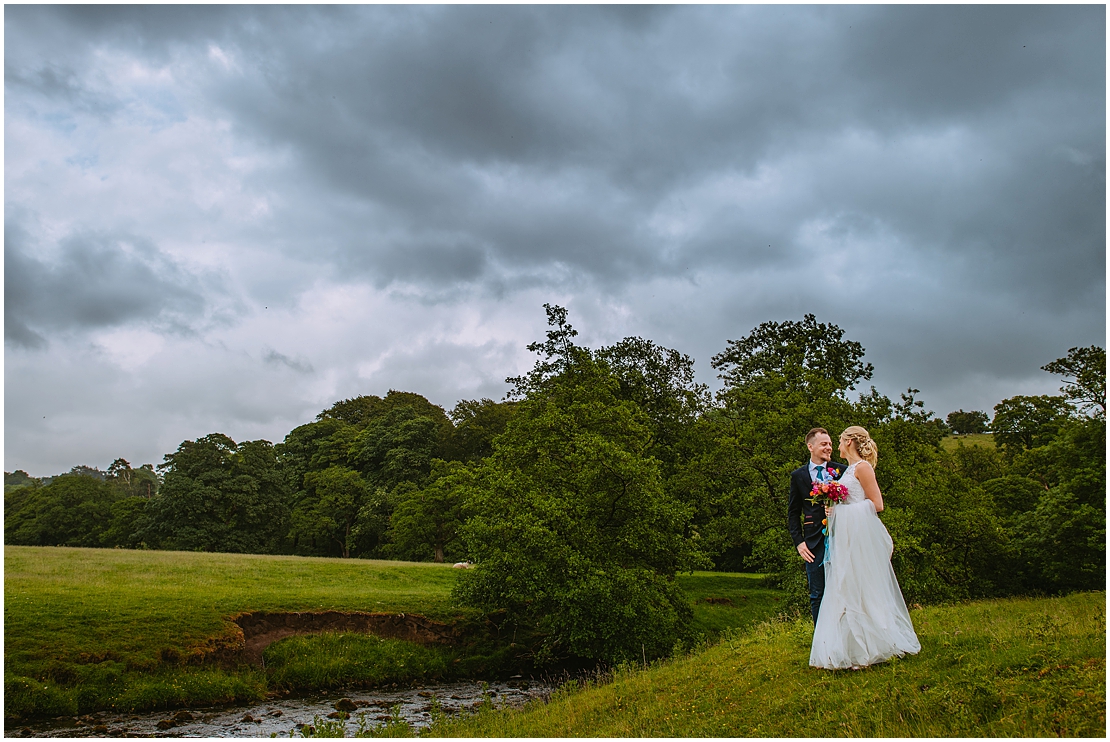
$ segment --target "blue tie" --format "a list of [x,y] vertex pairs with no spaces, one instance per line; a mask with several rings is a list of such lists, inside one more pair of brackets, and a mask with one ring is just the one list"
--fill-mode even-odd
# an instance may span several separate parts
[[824,481],[824,466],[816,466],[816,477],[817,481]]

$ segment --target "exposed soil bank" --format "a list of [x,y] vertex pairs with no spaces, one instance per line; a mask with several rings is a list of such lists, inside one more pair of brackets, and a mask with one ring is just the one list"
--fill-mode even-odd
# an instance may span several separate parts
[[454,627],[414,614],[397,614],[326,611],[277,613],[258,612],[241,614],[231,618],[242,634],[241,642],[233,642],[238,647],[224,647],[220,653],[225,660],[235,660],[262,667],[264,649],[274,642],[291,636],[343,632],[370,634],[384,638],[404,640],[424,645],[453,645],[459,640]]

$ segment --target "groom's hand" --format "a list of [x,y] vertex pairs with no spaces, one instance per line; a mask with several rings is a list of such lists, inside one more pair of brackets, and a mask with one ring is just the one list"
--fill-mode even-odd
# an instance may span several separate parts
[[806,543],[803,541],[802,543],[798,544],[797,549],[802,558],[808,563],[812,563],[815,559],[814,555],[809,549]]

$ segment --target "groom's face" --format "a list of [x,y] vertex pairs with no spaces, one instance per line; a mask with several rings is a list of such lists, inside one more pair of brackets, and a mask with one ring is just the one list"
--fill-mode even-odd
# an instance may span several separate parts
[[832,445],[830,436],[823,433],[817,433],[809,442],[807,446],[811,454],[811,460],[816,463],[826,463],[831,459],[832,451]]

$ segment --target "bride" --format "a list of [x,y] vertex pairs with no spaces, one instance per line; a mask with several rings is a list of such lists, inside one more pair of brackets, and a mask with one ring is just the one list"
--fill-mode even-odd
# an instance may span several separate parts
[[810,659],[810,666],[831,669],[859,668],[884,661],[893,656],[919,653],[920,646],[891,564],[892,540],[876,513],[884,508],[874,471],[878,449],[864,428],[852,425],[841,434],[839,445],[840,454],[850,463],[838,481],[847,487],[849,494],[845,502],[829,508],[825,571],[825,591],[814,633]]

